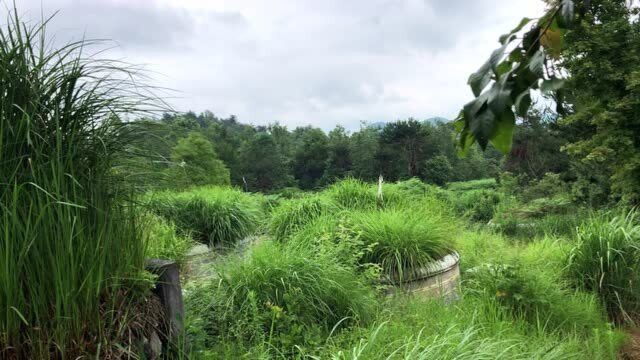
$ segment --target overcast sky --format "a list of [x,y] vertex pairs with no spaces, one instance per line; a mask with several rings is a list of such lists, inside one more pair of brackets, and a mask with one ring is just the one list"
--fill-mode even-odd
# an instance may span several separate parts
[[240,121],[255,124],[278,122],[292,127],[310,124],[328,129],[338,124],[355,130],[361,121],[376,122],[411,117],[422,119],[434,116],[454,117],[461,106],[471,98],[471,92],[466,84],[467,76],[479,67],[497,45],[499,35],[513,28],[523,16],[539,16],[545,8],[539,0],[231,0],[16,0],[19,11],[27,18],[39,18],[42,10],[46,15],[59,10],[49,29],[60,42],[82,37],[111,39],[118,45],[107,56],[145,65],[153,78],[153,84],[178,91],[169,102],[176,110],[200,112],[207,109],[220,116],[237,115]]

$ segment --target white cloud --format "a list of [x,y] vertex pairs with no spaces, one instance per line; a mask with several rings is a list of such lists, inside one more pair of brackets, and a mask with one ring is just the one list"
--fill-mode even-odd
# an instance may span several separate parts
[[110,54],[134,63],[144,63],[153,74],[157,85],[177,90],[179,98],[169,99],[176,109],[200,111],[208,109],[219,115],[236,114],[241,121],[262,124],[276,121],[291,126],[311,124],[327,129],[339,123],[354,130],[361,120],[376,121],[412,117],[423,118],[433,116],[453,117],[471,95],[466,83],[467,76],[479,67],[497,45],[498,36],[512,28],[524,16],[536,16],[542,13],[543,3],[538,0],[369,0],[283,1],[129,0],[37,0],[21,0],[18,5],[21,12],[37,18],[42,3],[46,14],[59,8],[60,12],[52,24],[58,38],[80,37],[85,30],[88,37],[111,38],[121,46]]

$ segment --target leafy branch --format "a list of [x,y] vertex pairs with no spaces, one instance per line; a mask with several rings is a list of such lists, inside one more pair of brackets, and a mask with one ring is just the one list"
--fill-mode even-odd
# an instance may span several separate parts
[[499,38],[501,45],[478,70],[469,76],[468,82],[476,98],[465,105],[455,121],[458,147],[464,154],[475,141],[484,149],[490,141],[495,148],[505,153],[510,152],[516,116],[524,117],[532,104],[531,91],[537,89],[546,94],[555,94],[559,107],[563,99],[562,89],[564,80],[548,67],[549,60],[559,59],[562,47],[563,37],[574,19],[574,0],[561,0],[525,31],[521,38],[516,35],[534,20],[524,17],[514,29]]

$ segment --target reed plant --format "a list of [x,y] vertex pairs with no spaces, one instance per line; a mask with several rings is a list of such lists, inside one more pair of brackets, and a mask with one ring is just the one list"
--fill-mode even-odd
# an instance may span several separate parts
[[599,296],[612,320],[619,322],[635,322],[640,314],[640,227],[635,209],[625,214],[607,213],[593,216],[577,228],[578,243],[570,252],[566,274],[570,281],[578,288],[593,292]]
[[155,108],[156,100],[139,81],[137,69],[118,62],[98,59],[90,52],[98,43],[84,40],[53,49],[45,31],[47,22],[27,24],[20,20],[17,10],[12,10],[0,34],[0,358],[73,358],[87,354],[102,357],[115,349],[128,348],[131,344],[115,344],[111,327],[115,324],[122,330],[127,326],[118,320],[126,317],[127,311],[113,311],[118,304],[125,303],[143,266],[144,248],[139,224],[129,203],[129,190],[112,169],[132,133],[117,119],[131,112]]

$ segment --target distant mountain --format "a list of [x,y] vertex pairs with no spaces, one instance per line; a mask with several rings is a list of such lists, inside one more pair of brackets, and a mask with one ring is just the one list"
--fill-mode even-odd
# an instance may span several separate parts
[[[450,121],[450,120],[443,117],[435,116],[437,117],[433,117],[422,120],[422,123],[425,124],[429,123],[430,124],[435,124],[439,122],[446,123]],[[368,127],[377,129],[381,129],[385,127],[390,121],[389,122],[385,121],[379,121],[368,124]]]
[[446,123],[450,121],[450,120],[443,117],[441,117],[435,116],[437,117],[433,117],[423,120],[423,123],[428,123],[435,124],[439,122]]

